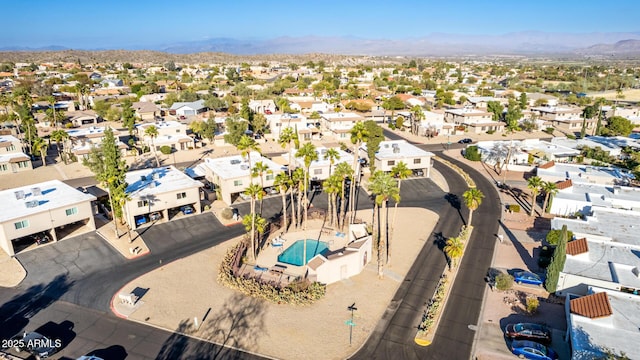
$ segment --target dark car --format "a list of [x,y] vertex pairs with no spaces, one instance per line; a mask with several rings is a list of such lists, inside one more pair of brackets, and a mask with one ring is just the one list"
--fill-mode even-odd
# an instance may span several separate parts
[[533,341],[521,340],[514,340],[511,344],[511,350],[513,354],[518,356],[522,358],[538,360],[554,360],[558,358],[556,352],[552,349],[542,344]]
[[514,278],[514,281],[518,284],[529,284],[533,285],[542,286],[543,285],[543,281],[540,276],[531,272],[525,271],[518,271],[513,274]]
[[508,324],[505,329],[505,336],[512,339],[529,340],[535,341],[547,344],[551,342],[551,333],[549,329],[545,326],[537,324],[531,323],[517,323],[513,324]]
[[473,140],[469,138],[466,138],[459,140],[458,143],[463,144],[468,144],[473,142]]
[[46,358],[53,355],[61,346],[60,340],[54,339],[50,339],[43,335],[37,332],[26,332],[20,335],[15,336],[11,341],[16,352],[20,352],[27,351],[38,359]]
[[182,206],[180,209],[181,212],[186,215],[195,213],[193,207],[189,205],[184,205],[186,206]]

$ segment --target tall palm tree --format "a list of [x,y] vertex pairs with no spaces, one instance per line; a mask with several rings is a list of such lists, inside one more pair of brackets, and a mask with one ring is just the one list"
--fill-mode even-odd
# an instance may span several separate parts
[[[259,234],[261,238],[267,227],[268,223],[264,218],[257,214],[251,213],[252,214],[247,214],[243,216],[242,222],[247,232],[255,231]],[[253,247],[253,241],[252,244]]]
[[[260,185],[264,190],[264,174],[269,172],[271,170],[270,169],[264,162],[260,161],[255,163],[254,167],[252,168],[252,172],[251,177],[259,177],[260,179]],[[261,199],[260,203],[260,207],[259,214],[262,215],[263,204],[263,200]]]
[[292,142],[296,142],[294,141],[297,140],[297,135],[292,128],[288,127],[281,131],[278,139],[278,143],[280,144],[283,149],[288,147],[287,151],[289,156],[288,157],[288,173],[290,177],[292,172],[291,164],[293,156],[291,152],[292,148]]
[[32,151],[36,153],[39,153],[42,159],[43,166],[47,166],[46,163],[46,156],[48,148],[48,145],[46,140],[42,138],[38,137],[34,140],[34,142],[32,147]]
[[[391,169],[391,174],[398,179],[398,193],[400,193],[402,180],[406,179],[413,174],[412,170],[408,168],[406,163],[401,160],[398,164]],[[395,224],[397,212],[398,202],[396,202],[394,206],[394,215],[391,228],[392,232],[395,227]]]
[[49,104],[51,109],[52,115],[52,119],[55,127],[58,128],[58,124],[56,116],[56,111],[55,107],[56,101],[55,97],[51,96],[49,96],[48,98],[47,96],[47,101]]
[[548,211],[547,210],[547,206],[549,199],[557,194],[559,190],[557,187],[556,183],[549,181],[543,181],[542,184],[541,189],[545,194],[545,196],[542,211],[543,209],[543,213]]
[[245,190],[244,194],[248,195],[251,198],[250,205],[251,225],[250,242],[251,253],[250,256],[251,261],[255,260],[256,253],[255,242],[255,200],[259,197],[263,190],[260,185],[251,183]]
[[294,191],[291,191],[292,211],[292,221],[296,227],[300,226],[302,221],[302,203],[303,195],[302,195],[306,188],[305,183],[305,173],[303,168],[297,168],[292,172],[292,176],[291,178],[296,191],[295,198],[297,198],[297,219],[294,203]]
[[323,182],[323,187],[324,191],[328,196],[328,204],[329,222],[330,226],[333,226],[336,216],[337,206],[336,199],[337,195],[341,190],[342,178],[338,174],[334,174],[327,179]]
[[[259,147],[255,139],[245,134],[240,139],[236,147],[240,151],[242,156],[247,158],[249,167],[249,169],[252,169],[251,162],[251,152],[253,151],[260,152]],[[250,176],[250,183],[253,184],[253,177]]]
[[156,160],[157,167],[160,167],[160,164],[156,149],[154,142],[155,138],[157,138],[159,134],[157,127],[155,125],[151,125],[145,129],[145,135],[150,137],[151,141],[151,146],[153,150],[154,156]]
[[534,177],[530,177],[527,181],[527,186],[531,192],[531,196],[532,198],[531,203],[530,216],[533,216],[535,208],[536,200],[538,194],[542,186],[542,180],[541,178],[537,176],[532,176]]
[[65,164],[67,164],[67,160],[66,156],[63,156],[61,149],[61,143],[65,140],[69,138],[69,133],[64,130],[60,129],[56,129],[58,130],[55,130],[51,133],[50,138],[56,142],[56,146],[58,154],[61,157]]
[[329,170],[329,177],[330,177],[332,173],[332,169],[335,162],[335,161],[340,159],[340,154],[337,149],[333,148],[328,148],[330,149],[327,149],[324,155],[324,159],[329,161],[330,165]]
[[[283,228],[286,233],[287,230],[287,220],[286,207],[287,209],[286,202],[286,192],[292,187],[292,183],[291,179],[287,173],[281,172],[276,175],[274,180],[274,184],[278,189],[281,195],[282,199],[282,208],[283,224]],[[293,209],[294,205],[292,200],[291,205]]]
[[354,125],[350,131],[350,138],[351,142],[354,146],[353,154],[354,158],[353,163],[354,178],[351,185],[350,192],[349,200],[350,222],[352,222],[355,217],[355,189],[357,180],[359,180],[359,173],[360,175],[358,158],[359,156],[359,149],[362,143],[367,141],[369,134],[363,122],[359,121],[354,124]]
[[304,162],[305,168],[305,186],[306,190],[304,193],[304,227],[306,230],[307,222],[307,216],[309,203],[308,200],[308,190],[310,187],[310,167],[312,162],[319,159],[318,153],[316,147],[310,142],[306,142],[296,153],[296,157],[302,158]]
[[450,237],[446,242],[443,250],[447,256],[453,262],[453,266],[455,266],[455,260],[461,257],[463,253],[464,248],[464,244],[462,240],[458,237]]
[[466,207],[469,209],[469,216],[467,225],[472,226],[472,217],[473,213],[482,203],[483,197],[484,199],[484,194],[477,188],[473,187],[464,192],[462,196]]
[[390,263],[390,254],[387,236],[388,234],[387,230],[388,226],[387,213],[387,202],[390,198],[397,202],[400,201],[400,197],[397,185],[397,180],[392,177],[391,174],[377,170],[370,180],[369,189],[375,196],[375,201],[377,205],[381,207],[380,213],[381,215],[378,248],[378,274],[381,279],[384,275],[383,273],[384,267],[384,263]]
[[337,219],[338,225],[344,226],[344,222],[340,219],[344,219],[345,211],[345,197],[346,179],[352,179],[351,183],[352,188],[354,186],[353,173],[353,169],[350,165],[345,162],[337,163],[335,174],[341,178],[341,186],[340,197],[341,201],[340,205],[340,209],[336,209],[338,213]]
[[411,133],[415,135],[417,135],[420,121],[425,119],[425,117],[424,113],[419,105],[416,105],[411,108],[412,116]]

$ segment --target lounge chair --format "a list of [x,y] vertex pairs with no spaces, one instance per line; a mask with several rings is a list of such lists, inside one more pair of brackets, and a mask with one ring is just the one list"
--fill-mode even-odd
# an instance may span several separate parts
[[266,267],[262,267],[258,265],[255,265],[254,268],[255,271],[264,272],[268,271],[269,269]]

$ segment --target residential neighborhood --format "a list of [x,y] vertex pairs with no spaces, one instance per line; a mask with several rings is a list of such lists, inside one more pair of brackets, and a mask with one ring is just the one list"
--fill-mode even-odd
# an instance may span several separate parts
[[[52,358],[110,359],[139,358],[216,358],[219,350],[234,358],[329,359],[355,358],[425,358],[506,359],[519,356],[534,359],[638,359],[640,303],[640,247],[635,231],[640,225],[640,71],[636,60],[539,58],[487,56],[455,57],[347,55],[244,55],[199,57],[161,51],[150,58],[129,50],[117,55],[88,51],[62,57],[55,52],[1,52],[0,61],[0,269],[1,358],[50,357],[20,343],[31,333],[63,341]],[[162,341],[145,346],[83,330],[84,323],[115,323],[121,338],[138,339],[151,328]],[[66,321],[76,325],[39,334],[42,324]]]

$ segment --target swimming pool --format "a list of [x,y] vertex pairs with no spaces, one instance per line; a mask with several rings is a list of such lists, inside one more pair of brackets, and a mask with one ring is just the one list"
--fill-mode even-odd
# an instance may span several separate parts
[[308,239],[304,240],[298,240],[291,246],[278,256],[278,261],[280,262],[302,267],[303,263],[303,248],[306,240],[306,260],[304,263],[305,265],[310,259],[328,249],[328,244],[325,242],[319,241],[312,239]]

